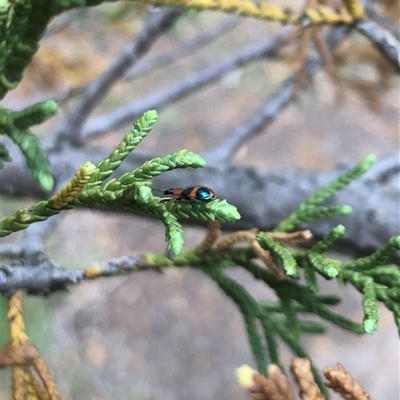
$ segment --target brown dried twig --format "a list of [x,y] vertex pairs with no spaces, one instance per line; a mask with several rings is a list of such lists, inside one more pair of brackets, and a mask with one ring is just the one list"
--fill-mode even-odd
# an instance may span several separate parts
[[[243,231],[237,231],[229,235],[216,245],[219,250],[223,250],[237,243],[244,242],[249,244],[267,268],[279,279],[284,279],[286,276],[283,270],[276,262],[268,250],[264,250],[258,241],[256,235],[260,231],[256,228]],[[290,233],[278,232],[267,232],[266,234],[277,242],[279,243],[294,244],[298,244],[310,240],[312,237],[312,233],[308,230],[304,231],[299,231]]]
[[338,369],[336,370],[330,367],[325,368],[323,372],[325,376],[329,381],[325,386],[332,389],[336,392],[340,394],[344,399],[349,400],[372,400],[372,398],[368,392],[362,388],[362,386],[354,379],[350,373],[346,371],[342,364],[338,363]]
[[266,235],[270,237],[275,241],[279,243],[296,245],[302,243],[306,242],[312,239],[313,235],[311,231],[309,230],[306,230],[302,231],[298,231],[289,233],[283,232],[266,232]]
[[[248,390],[249,395],[252,400],[293,400],[294,396],[286,375],[282,373],[279,367],[274,364],[268,365],[268,378],[247,365],[242,366],[236,370],[237,382],[244,388]],[[324,375],[330,381],[324,385],[340,394],[345,400],[372,400],[372,398],[339,362],[337,370],[329,367],[323,370]],[[311,370],[311,361],[307,358],[293,358],[290,367],[299,389],[299,395],[302,400],[325,400],[315,380]]]
[[268,378],[254,370],[250,367],[246,365],[242,366],[236,371],[238,380],[242,387],[248,389],[250,398],[253,400],[293,400],[294,398],[288,379],[281,371],[277,365],[273,364],[268,366]]
[[58,392],[57,387],[53,378],[44,360],[41,356],[39,352],[33,361],[33,366],[38,374],[40,379],[43,384],[48,395],[49,400],[62,400]]
[[218,250],[223,250],[237,243],[242,242],[248,243],[253,249],[257,255],[262,261],[267,268],[279,279],[284,279],[285,277],[284,271],[282,269],[275,261],[272,257],[269,251],[262,248],[258,241],[256,237],[258,231],[257,227],[247,231],[237,231],[229,235],[217,245]]
[[311,363],[309,359],[305,358],[293,358],[290,368],[295,377],[295,379],[299,388],[299,393],[302,400],[325,400],[319,388],[314,379],[311,369]]
[[[47,366],[41,356],[38,350],[31,342],[25,331],[25,325],[23,315],[23,294],[22,290],[18,290],[13,295],[8,298],[8,306],[7,314],[10,339],[10,345],[0,351],[0,367],[12,366],[12,391],[14,400],[24,400],[28,398],[42,400],[61,400],[53,378]],[[35,369],[41,380],[38,380],[34,375],[31,366]]]
[[[298,71],[298,75],[296,83],[293,89],[293,96],[297,98],[298,92],[308,84],[307,63],[310,53],[310,44],[312,43],[320,57],[324,68],[335,85],[340,85],[340,81],[331,51],[325,41],[322,39],[323,27],[305,22],[297,32],[298,34],[291,39],[296,40],[297,36],[299,40],[294,68],[294,69]],[[339,14],[344,18],[351,18],[347,9],[337,0],[325,1],[332,8],[337,9]],[[303,14],[306,15],[308,10],[316,10],[320,2],[316,0],[307,0],[303,10]],[[339,98],[341,92],[339,90],[337,96]]]
[[212,247],[218,239],[221,233],[220,226],[221,228],[221,224],[219,221],[215,220],[216,221],[209,221],[206,235],[202,242],[199,245],[196,250],[197,255],[198,254],[202,254],[206,252],[210,249],[212,248]]

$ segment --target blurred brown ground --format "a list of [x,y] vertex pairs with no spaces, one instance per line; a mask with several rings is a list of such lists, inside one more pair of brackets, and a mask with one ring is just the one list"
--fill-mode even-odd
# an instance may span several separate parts
[[[67,294],[56,294],[45,301],[45,309],[51,316],[51,342],[40,344],[66,399],[110,400],[114,399],[153,400],[243,400],[248,397],[235,381],[234,370],[244,363],[254,366],[240,314],[232,303],[219,290],[214,283],[197,271],[186,269],[170,269],[161,274],[152,272],[82,284]],[[336,89],[325,73],[319,73],[312,87],[300,95],[299,102],[286,109],[264,133],[241,149],[235,160],[239,164],[272,169],[308,168],[328,170],[341,161],[358,160],[371,153],[384,155],[399,147],[398,124],[399,112],[398,79],[382,97],[382,109],[377,113],[370,111],[359,96],[349,89],[344,90],[345,102],[335,103]],[[161,112],[154,130],[140,146],[139,151],[166,153],[185,148],[200,152],[220,140],[229,129],[247,118],[290,72],[290,68],[279,62],[264,60],[233,73],[214,86],[203,90]],[[113,27],[98,23],[99,11],[92,10],[84,21],[77,20],[70,29],[46,39],[23,85],[7,100],[11,103],[28,102],[42,90],[55,90],[71,82],[72,77],[87,72],[86,79],[93,79],[123,47],[129,30],[131,34],[141,26],[139,22]],[[161,223],[138,217],[105,215],[98,212],[77,210],[68,213],[49,241],[50,255],[62,266],[83,267],[96,260],[165,249],[164,228]],[[375,400],[397,400],[399,396],[399,368],[398,337],[391,314],[381,307],[378,333],[359,337],[329,326],[328,335],[308,337],[303,341],[320,369],[340,362],[367,388]],[[129,85],[119,84],[106,100],[103,111],[143,96],[222,57],[247,42],[276,31],[278,26],[250,20],[209,48],[171,68],[159,70]],[[149,55],[176,45],[180,37],[189,37],[216,18],[210,12],[178,23],[173,32],[157,42]],[[345,301],[337,310],[352,318],[362,320],[361,296],[351,288],[343,290],[332,282],[321,282],[323,292],[343,295]],[[54,81],[39,82],[49,51],[63,59],[76,60],[70,71],[59,71]],[[269,289],[254,281],[240,269],[231,273],[259,299],[273,298]],[[203,238],[204,229],[185,227],[185,246],[193,246]],[[370,65],[357,65],[353,75],[374,80],[377,73]],[[97,142],[110,146],[115,145],[125,131],[121,130]],[[287,365],[292,354],[282,345],[283,362]],[[36,132],[43,134],[55,127],[49,123]]]

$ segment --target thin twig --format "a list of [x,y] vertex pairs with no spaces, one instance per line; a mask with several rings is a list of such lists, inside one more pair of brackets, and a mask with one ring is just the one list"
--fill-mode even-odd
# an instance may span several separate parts
[[212,150],[208,151],[203,154],[206,161],[218,163],[230,160],[244,143],[261,132],[266,125],[274,120],[280,111],[290,104],[293,97],[293,91],[297,81],[297,73],[296,75],[284,81],[279,88],[279,89],[272,93],[262,107],[255,112],[251,117],[246,120],[243,124],[237,125],[226,135],[226,139],[218,145],[214,146]]
[[149,14],[141,31],[125,48],[121,54],[99,78],[86,87],[85,91],[80,98],[77,104],[71,113],[67,115],[58,135],[56,141],[58,147],[63,140],[76,145],[81,145],[81,135],[82,127],[86,119],[104,97],[116,81],[122,77],[135,62],[137,62],[163,32],[171,26],[171,25],[182,12],[182,10],[175,8],[167,8],[161,11]]
[[371,41],[378,50],[382,53],[384,57],[388,60],[396,67],[397,71],[400,71],[400,43],[390,32],[386,31],[374,21],[367,21],[363,20],[359,21],[355,24],[357,31],[363,35]]
[[126,74],[124,79],[131,80],[143,75],[157,68],[165,67],[183,59],[185,57],[193,54],[202,48],[208,45],[237,26],[241,22],[241,18],[237,16],[229,16],[219,21],[205,31],[191,39],[182,42],[174,48],[143,61]]
[[221,233],[221,223],[217,220],[213,220],[215,221],[209,221],[208,224],[208,228],[205,236],[201,243],[197,246],[196,250],[196,254],[203,254],[212,248],[218,239]]
[[365,11],[369,18],[375,22],[380,25],[385,29],[389,31],[397,40],[400,40],[400,32],[399,28],[393,21],[386,17],[378,13],[378,12],[374,7],[372,4],[365,6]]
[[74,285],[79,283],[83,280],[91,280],[105,277],[125,275],[131,273],[146,270],[161,271],[158,267],[150,262],[142,255],[136,256],[124,256],[104,261],[96,265],[92,265],[85,269],[77,269],[71,270],[57,266],[44,256],[39,260],[35,260],[32,256],[14,265],[0,267],[0,292],[7,296],[13,294],[16,290],[21,289],[27,290],[29,293],[39,295],[47,295],[55,291],[66,290],[69,285]]
[[[283,109],[285,109],[295,98],[294,90],[296,86],[298,78],[298,73],[296,73],[284,81],[279,88],[269,96],[264,105],[242,124],[236,126],[226,135],[227,139],[210,151],[204,154],[206,160],[217,162],[222,162],[230,160],[241,146],[251,138],[262,132],[265,126],[273,121]],[[327,46],[331,52],[341,41],[350,29],[346,27],[334,27],[327,40]],[[322,58],[318,55],[313,57],[307,64],[305,71],[309,78],[316,73],[323,64]]]
[[[166,67],[194,53],[213,42],[217,38],[221,36],[237,26],[241,20],[238,16],[229,16],[220,21],[219,21],[213,26],[203,33],[202,33],[191,39],[182,42],[172,49],[156,55],[140,62],[125,74],[124,80],[129,81],[135,79],[152,71],[158,68]],[[57,102],[62,103],[67,101],[72,98],[80,95],[86,90],[87,84],[73,87],[66,92],[59,95],[55,99]]]
[[149,109],[155,109],[159,110],[166,105],[169,105],[196,90],[213,83],[229,72],[259,58],[276,53],[285,39],[292,31],[292,27],[285,27],[275,36],[268,40],[262,40],[247,46],[235,54],[219,62],[212,65],[197,73],[137,102],[132,103],[111,112],[105,115],[88,122],[83,129],[83,133],[84,137],[90,138],[98,136],[131,121]]

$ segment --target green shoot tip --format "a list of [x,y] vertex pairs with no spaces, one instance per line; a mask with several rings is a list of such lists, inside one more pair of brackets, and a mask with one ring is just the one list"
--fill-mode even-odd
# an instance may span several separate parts
[[54,186],[54,181],[53,177],[50,173],[46,172],[40,172],[38,176],[37,177],[37,181],[40,186],[46,191],[48,192],[52,190]]
[[[347,215],[352,213],[353,211],[352,207],[348,205],[343,205],[341,208],[341,215]],[[343,228],[344,230],[344,227]]]
[[366,333],[371,334],[375,333],[375,332],[377,329],[377,323],[373,320],[369,319],[365,319],[363,323],[364,329]]

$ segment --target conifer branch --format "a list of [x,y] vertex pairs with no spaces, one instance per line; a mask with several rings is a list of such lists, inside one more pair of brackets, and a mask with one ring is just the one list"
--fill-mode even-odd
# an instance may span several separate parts
[[207,203],[181,202],[171,201],[167,203],[161,202],[159,197],[153,195],[151,191],[151,179],[165,172],[173,169],[190,167],[195,168],[204,167],[205,163],[201,156],[185,150],[166,156],[153,159],[146,162],[140,167],[108,182],[103,185],[104,181],[119,167],[122,162],[150,131],[157,118],[157,112],[149,111],[135,123],[131,131],[127,133],[121,142],[108,157],[99,163],[97,167],[90,163],[86,163],[76,174],[74,179],[54,196],[46,201],[42,201],[29,208],[20,209],[13,216],[3,217],[0,222],[0,236],[6,236],[19,230],[25,229],[32,223],[42,221],[65,210],[80,206],[104,205],[116,209],[142,211],[161,219],[166,227],[166,237],[170,250],[176,255],[180,253],[183,245],[182,227],[177,219],[194,217],[206,220],[234,221],[241,218],[235,207],[222,200],[215,199]]
[[294,396],[287,378],[281,371],[276,364],[270,364],[268,367],[268,378],[254,370],[249,365],[243,365],[235,371],[238,383],[245,389],[249,390],[249,395],[252,400],[276,400],[281,399],[290,400],[294,400]]
[[[36,347],[31,343],[29,338],[25,331],[25,324],[23,314],[23,292],[18,290],[8,298],[7,307],[7,316],[9,332],[9,346],[1,352],[7,359],[7,354],[13,347],[16,350],[13,357],[18,356],[17,359],[11,360],[12,370],[12,386],[13,398],[17,400],[22,400],[28,397],[35,400],[45,399],[52,400],[61,400],[53,378],[45,362]],[[33,375],[30,366],[34,368],[40,379],[40,381]],[[21,362],[21,357],[26,363]],[[24,352],[21,356],[20,352]]]
[[[164,222],[168,247],[174,256],[168,257],[157,253],[108,261],[105,266],[92,265],[81,271],[65,271],[47,259],[41,246],[38,257],[0,268],[0,292],[11,296],[9,303],[9,321],[12,345],[25,350],[29,339],[25,333],[22,315],[22,289],[41,295],[64,289],[83,280],[122,275],[146,269],[189,266],[200,269],[214,281],[235,302],[243,316],[251,348],[259,371],[265,374],[268,359],[282,368],[276,339],[281,338],[297,356],[308,356],[300,340],[304,333],[323,333],[324,327],[320,324],[298,318],[303,313],[318,315],[324,320],[355,333],[373,333],[378,327],[378,301],[392,311],[400,330],[400,271],[387,260],[400,249],[400,236],[393,237],[372,255],[344,263],[327,257],[323,254],[341,240],[345,231],[342,225],[337,226],[309,250],[298,250],[291,247],[313,236],[289,232],[306,222],[349,213],[352,209],[347,206],[320,206],[329,198],[367,171],[374,162],[374,157],[369,157],[357,166],[310,196],[286,219],[279,224],[273,233],[263,232],[257,228],[244,232],[237,232],[213,247],[218,238],[219,221],[234,221],[240,218],[237,209],[223,200],[215,199],[206,203],[160,199],[152,194],[152,179],[166,171],[182,168],[201,168],[206,164],[202,157],[186,150],[147,160],[140,166],[105,182],[147,134],[158,117],[155,112],[148,112],[139,120],[112,153],[95,166],[89,162],[80,168],[71,182],[46,201],[40,202],[1,220],[0,236],[5,236],[63,211],[77,207],[104,206],[110,209],[142,211]],[[40,0],[23,0],[15,2],[0,2],[0,32],[5,39],[0,44],[0,97],[19,83],[23,72],[37,48],[38,40],[50,18],[66,9],[77,5],[73,2],[44,2]],[[325,5],[311,5],[299,16],[262,1],[257,4],[247,0],[222,2],[218,0],[156,0],[155,4],[173,4],[201,9],[215,9],[303,26],[327,24],[353,24],[376,44],[396,66],[400,65],[398,54],[393,49],[396,43],[391,36],[370,29],[363,19],[364,11],[360,1],[348,0],[337,10]],[[49,191],[54,184],[49,165],[40,143],[30,130],[31,126],[41,123],[55,113],[57,107],[54,102],[44,102],[17,112],[2,109],[1,132],[11,137],[24,153],[29,167],[41,187]],[[28,355],[13,360],[13,398],[24,398],[29,395],[52,400],[60,399],[54,383],[39,353],[32,358]],[[338,299],[318,296],[318,276],[351,284],[361,293],[364,316],[362,323],[355,322],[331,311]],[[230,63],[219,63],[217,69],[186,83],[186,87],[173,87],[175,91],[165,92],[162,101],[170,101],[221,76],[226,71],[262,55],[259,50],[274,52],[284,41],[284,34],[274,43],[251,49],[250,56],[236,55]],[[76,128],[77,135],[69,138],[80,142],[83,121],[116,78],[127,71],[123,56],[87,93],[85,105],[74,117],[71,126]],[[274,291],[279,301],[271,303],[258,302],[237,282],[224,273],[225,269],[237,266],[244,268]],[[191,217],[211,221],[208,235],[198,248],[183,251],[183,229],[178,219]],[[314,393],[315,398],[326,393],[315,367],[306,361],[301,369],[293,367],[304,396]],[[275,395],[279,381],[290,392],[282,375],[276,368],[271,371],[271,382],[256,376],[255,380],[265,386],[273,384]],[[10,159],[7,149],[0,145],[0,165]],[[316,36],[311,35],[321,54],[329,54]],[[30,254],[25,249],[14,252],[6,249],[3,254],[8,256]],[[254,124],[258,128],[268,120],[270,109]],[[11,362],[6,349],[0,356],[2,366]],[[250,243],[249,247],[231,248],[239,241]],[[354,383],[346,377],[335,386],[340,393],[344,381]],[[26,363],[31,363],[41,380],[36,378]],[[136,55],[148,45],[142,37],[142,41]],[[272,272],[255,263],[260,258]],[[305,276],[305,286],[293,279]],[[83,4],[94,5],[99,0],[88,0]],[[236,136],[236,145],[244,137]],[[310,65],[316,70],[319,61]],[[280,102],[277,109],[288,103]],[[294,97],[291,91],[288,102]],[[360,392],[358,388],[351,395]]]
[[226,295],[230,297],[238,306],[243,316],[247,331],[249,341],[257,366],[258,371],[262,373],[266,373],[266,367],[265,352],[259,331],[255,322],[256,317],[260,314],[258,305],[255,301],[240,284],[227,276],[220,269],[213,267],[215,268],[204,268],[203,272],[216,282]]
[[276,227],[275,231],[289,231],[294,229],[305,222],[317,219],[349,214],[352,210],[349,206],[341,206],[323,207],[317,208],[317,206],[331,197],[337,192],[345,187],[369,170],[376,161],[376,156],[370,155],[349,171],[343,174],[329,184],[315,192],[306,200],[289,216]]
[[[278,365],[271,363],[268,367],[268,375],[264,376],[247,365],[243,365],[236,370],[236,378],[240,386],[247,390],[249,395],[252,400],[292,400],[295,398],[287,376],[283,374]],[[372,400],[372,398],[339,362],[337,371],[330,367],[324,369],[323,372],[328,382],[323,385],[340,394],[344,398],[350,400]],[[311,364],[309,358],[293,358],[290,365],[291,371],[295,378],[301,399],[326,400],[330,398],[324,390],[324,396],[321,392],[311,371]]]
[[[353,15],[347,12],[347,7],[341,7],[338,11],[326,5],[317,4],[313,7],[307,8],[303,15],[297,15],[289,10],[280,7],[263,0],[257,3],[250,0],[231,0],[227,1],[217,0],[140,0],[143,2],[153,4],[159,6],[177,6],[202,10],[217,10],[229,13],[236,13],[243,16],[279,22],[283,24],[303,25],[305,23],[311,25],[332,24],[350,24],[355,21]],[[359,12],[358,8],[351,8],[352,13],[359,18]],[[349,2],[354,4],[356,2]]]
[[4,165],[5,162],[11,162],[12,160],[12,159],[7,149],[4,144],[0,142],[0,169],[2,169]]
[[1,19],[0,23],[2,27],[2,49],[1,53],[5,54],[0,58],[0,99],[4,98],[8,91],[16,88],[22,78],[23,71],[27,67],[38,48],[38,43],[44,32],[50,20],[54,15],[53,4],[39,0],[23,0],[12,3],[7,1],[2,2]]
[[[26,108],[21,111],[13,111],[0,107],[1,116],[0,123],[0,133],[5,134],[20,148],[26,159],[28,167],[36,181],[45,191],[49,191],[53,188],[54,182],[47,156],[38,138],[31,132],[29,128],[34,125],[41,124],[55,114],[58,108],[56,103],[50,100],[42,102]],[[7,149],[2,144],[2,159],[7,162],[10,158]]]

